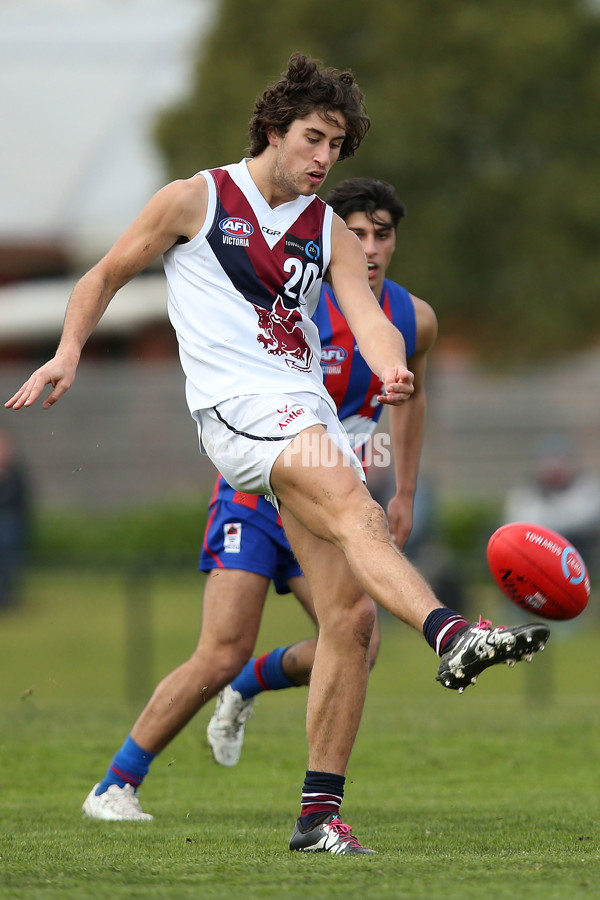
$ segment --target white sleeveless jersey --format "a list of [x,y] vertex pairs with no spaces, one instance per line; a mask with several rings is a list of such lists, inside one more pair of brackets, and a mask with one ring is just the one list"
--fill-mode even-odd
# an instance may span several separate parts
[[301,197],[272,209],[258,190],[244,160],[240,163],[198,173],[207,180],[209,197],[206,219],[201,231],[189,242],[176,245],[164,254],[164,266],[167,279],[169,316],[177,334],[181,362],[186,378],[186,397],[192,416],[196,410],[212,407],[225,399],[241,395],[306,391],[317,393],[333,405],[322,381],[319,333],[311,318],[319,299],[322,279],[331,258],[332,209],[316,196]]

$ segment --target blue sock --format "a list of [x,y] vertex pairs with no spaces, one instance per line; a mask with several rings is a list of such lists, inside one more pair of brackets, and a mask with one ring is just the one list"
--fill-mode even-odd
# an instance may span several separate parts
[[288,647],[280,647],[257,658],[250,659],[243,669],[231,684],[232,688],[240,693],[243,699],[248,699],[266,690],[280,690],[296,686],[285,674],[282,667],[282,659]]
[[148,772],[150,764],[157,754],[150,753],[142,749],[129,735],[113,759],[105,777],[96,790],[96,795],[104,793],[111,785],[115,784],[122,788],[127,784],[131,784],[137,789]]

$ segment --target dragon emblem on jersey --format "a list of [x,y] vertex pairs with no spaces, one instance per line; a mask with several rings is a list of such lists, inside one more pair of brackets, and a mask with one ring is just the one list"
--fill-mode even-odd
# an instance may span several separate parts
[[278,295],[271,310],[254,305],[258,318],[258,324],[261,331],[257,336],[257,340],[269,354],[277,356],[284,356],[286,364],[291,368],[307,371],[311,369],[312,352],[306,341],[304,331],[301,325],[302,316],[297,307],[287,308],[282,297]]

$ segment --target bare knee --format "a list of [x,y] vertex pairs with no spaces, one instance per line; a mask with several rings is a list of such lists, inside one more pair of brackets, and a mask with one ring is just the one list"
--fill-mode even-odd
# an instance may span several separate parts
[[376,608],[374,602],[364,594],[360,601],[353,607],[353,632],[355,641],[366,650],[370,648],[376,617]]
[[369,497],[361,505],[357,522],[357,527],[367,540],[383,540],[387,542],[390,538],[387,520],[384,510],[373,498]]
[[369,648],[376,618],[376,610],[374,602],[364,594],[351,606],[345,605],[338,608],[332,613],[330,609],[326,619],[321,624],[320,635],[339,646],[351,643],[359,646],[367,653]]
[[211,673],[211,687],[215,692],[231,682],[239,673],[250,659],[253,648],[248,646],[244,641],[219,643],[208,646],[201,641],[189,661],[191,666],[206,673],[207,663]]
[[389,532],[386,514],[380,504],[375,501],[366,491],[362,491],[354,496],[347,506],[345,513],[339,520],[340,536],[342,540],[359,540],[366,543],[389,543],[391,539]]

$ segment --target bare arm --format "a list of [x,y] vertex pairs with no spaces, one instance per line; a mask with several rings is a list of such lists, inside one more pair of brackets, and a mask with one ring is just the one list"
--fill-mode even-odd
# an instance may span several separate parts
[[437,336],[437,319],[431,306],[418,298],[412,297],[416,315],[417,335],[415,352],[408,362],[414,376],[414,392],[408,403],[390,409],[390,427],[394,464],[396,490],[389,502],[387,511],[390,532],[400,548],[404,546],[412,528],[413,508],[426,414],[425,374],[428,354]]
[[332,257],[329,269],[329,275],[337,301],[359,346],[360,352],[371,369],[383,382],[383,392],[377,399],[382,403],[394,405],[405,401],[413,393],[413,377],[406,364],[406,352],[403,336],[385,315],[370,289],[368,282],[366,258],[359,239],[347,229],[345,223],[338,216],[334,216],[332,235]]
[[60,341],[55,356],[33,373],[30,377],[4,406],[15,410],[32,405],[39,397],[48,383],[53,389],[44,400],[43,407],[48,409],[66,392],[73,382],[83,347],[117,291],[171,247],[181,236],[192,237],[199,231],[204,221],[207,199],[206,182],[201,175],[185,181],[175,181],[158,191],[127,230],[116,242],[105,256],[77,282],[68,303]]

